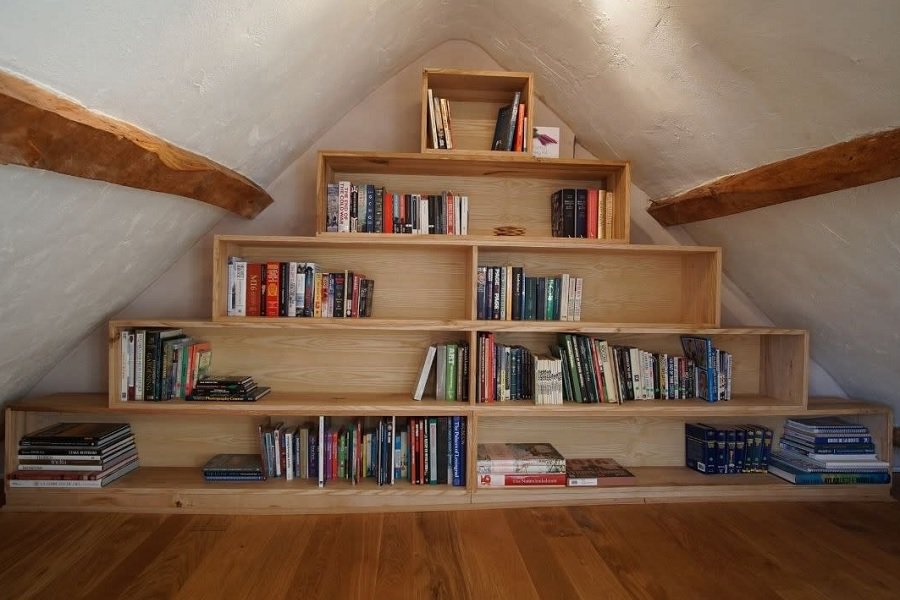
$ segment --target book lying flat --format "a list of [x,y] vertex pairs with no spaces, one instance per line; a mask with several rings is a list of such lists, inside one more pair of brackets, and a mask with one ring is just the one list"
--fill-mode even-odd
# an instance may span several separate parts
[[571,487],[612,485],[633,483],[637,479],[634,475],[611,458],[567,458],[566,463],[567,484]]
[[58,423],[21,437],[20,446],[47,445],[59,445],[98,446],[107,441],[122,435],[130,430],[130,425],[126,423]]
[[267,386],[259,386],[251,391],[244,393],[216,394],[211,395],[201,393],[195,388],[194,392],[185,399],[191,401],[226,402],[253,402],[258,400],[267,395],[271,392],[271,388]]
[[9,487],[14,488],[40,488],[53,487],[76,488],[99,488],[105,486],[138,468],[139,464],[137,458],[126,462],[101,476],[97,476],[97,472],[90,473],[91,477],[82,477],[87,474],[79,473],[69,475],[83,476],[79,478],[63,477],[36,479],[21,476],[22,472],[13,473],[9,475]]
[[203,467],[204,474],[231,473],[262,473],[262,464],[260,454],[231,454],[226,453],[213,456]]
[[566,486],[566,473],[508,473],[488,472],[478,474],[478,487],[559,487],[561,488]]
[[500,472],[526,472],[533,473],[537,472],[546,473],[556,471],[564,474],[566,462],[564,457],[549,443],[489,443],[478,445],[477,454],[477,465],[479,473]]

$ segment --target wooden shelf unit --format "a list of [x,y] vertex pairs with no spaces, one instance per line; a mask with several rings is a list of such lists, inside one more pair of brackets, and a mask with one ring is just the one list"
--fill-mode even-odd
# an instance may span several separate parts
[[[330,238],[372,239],[378,237],[408,239],[452,239],[458,237],[442,235],[416,236],[406,234],[326,233],[327,184],[344,180],[356,184],[373,184],[385,187],[387,192],[433,194],[449,191],[469,197],[469,238],[494,239],[494,227],[512,225],[525,228],[525,240],[549,243],[573,241],[582,245],[628,243],[630,238],[630,164],[626,161],[603,161],[572,159],[539,159],[528,156],[510,157],[514,153],[494,152],[487,156],[446,153],[441,150],[432,154],[324,151],[319,154],[317,175],[316,234]],[[613,193],[615,207],[612,234],[608,239],[586,239],[552,238],[551,233],[551,193],[562,188],[597,188],[602,186]]]
[[[501,154],[530,158],[532,147],[531,135],[525,135],[525,152],[491,151],[491,145],[499,110],[502,106],[511,104],[515,91],[521,92],[520,103],[525,105],[525,114],[529,120],[529,129],[533,124],[533,74],[524,72],[485,71],[448,69],[424,69],[422,79],[421,104],[420,149],[423,154],[433,153],[438,154],[496,155]],[[450,103],[451,129],[453,149],[438,149],[433,147],[429,129],[428,96],[429,88],[435,97],[447,99]]]
[[[6,487],[7,511],[92,511],[278,514],[399,510],[429,510],[616,502],[830,500],[890,500],[890,485],[828,486],[795,486],[767,474],[707,476],[683,468],[683,422],[700,418],[709,423],[753,422],[772,427],[780,434],[784,416],[838,415],[869,426],[882,460],[891,456],[892,411],[883,405],[834,399],[810,399],[807,408],[783,406],[765,408],[733,401],[719,405],[685,401],[637,401],[621,406],[603,406],[590,415],[586,406],[543,407],[557,410],[520,412],[514,405],[506,415],[493,406],[395,400],[362,406],[325,399],[302,406],[288,401],[244,405],[234,410],[181,402],[139,403],[110,407],[105,394],[59,394],[12,403],[6,407],[6,474],[17,469],[16,443],[23,434],[58,421],[125,421],[132,423],[142,467],[120,480],[100,489],[35,489]],[[456,414],[468,417],[469,428],[480,441],[534,441],[535,436],[551,442],[569,456],[600,454],[617,458],[638,478],[630,484],[593,488],[529,489],[478,489],[471,471],[466,489],[443,486],[414,486],[404,483],[380,487],[367,480],[356,486],[331,481],[322,489],[307,481],[205,482],[199,468],[213,453],[256,451],[256,425],[269,419],[301,423],[326,407],[332,415]],[[672,405],[663,411],[660,402]]]

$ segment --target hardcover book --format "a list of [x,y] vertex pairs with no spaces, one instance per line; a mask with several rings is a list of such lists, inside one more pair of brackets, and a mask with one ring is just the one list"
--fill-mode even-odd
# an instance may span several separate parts
[[565,473],[566,459],[550,443],[488,443],[478,445],[477,456],[478,472],[496,472],[547,473],[556,472]]
[[572,487],[585,486],[597,486],[633,483],[636,479],[633,474],[611,458],[566,458],[566,465],[567,485]]
[[59,445],[70,445],[95,447],[120,437],[130,430],[130,425],[126,423],[70,423],[66,422],[52,425],[26,435],[21,438],[20,445],[24,446]]

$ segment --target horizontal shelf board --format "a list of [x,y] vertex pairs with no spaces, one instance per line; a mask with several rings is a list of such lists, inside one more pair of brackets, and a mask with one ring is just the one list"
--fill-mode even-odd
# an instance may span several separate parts
[[[624,246],[628,243],[622,239],[565,238],[534,236],[443,235],[421,235],[382,233],[352,233],[318,232],[315,239],[331,240],[335,239],[342,240],[347,239],[359,241],[365,241],[396,240],[403,243],[427,245],[436,244],[462,245],[466,246],[477,245],[491,246],[498,245],[502,246],[506,245],[548,248],[579,248],[599,246]],[[449,238],[448,240],[438,238]]]
[[[589,405],[573,403],[556,406],[551,405],[535,406],[529,401],[471,405],[459,402],[440,402],[432,400],[415,401],[401,395],[375,403],[373,396],[359,395],[342,403],[338,414],[344,414],[354,406],[361,405],[368,414],[385,414],[382,409],[399,414],[436,415],[440,414],[465,415],[473,412],[481,416],[563,415],[582,416],[586,414],[611,417],[632,416],[696,416],[698,411],[705,416],[734,416],[758,414],[764,416],[880,415],[890,411],[890,407],[882,404],[833,398],[810,398],[808,408],[767,402],[765,412],[758,412],[753,403],[762,401],[762,397],[746,397],[718,403],[707,403],[701,400],[657,400],[629,401],[622,405],[602,404]],[[183,408],[170,411],[169,407],[179,405],[172,401],[162,402],[125,402],[122,407],[109,408],[108,395],[99,393],[75,394],[70,393],[45,396],[8,403],[8,409],[16,411],[74,413],[180,412],[185,415],[192,406],[202,414],[262,415],[271,414],[270,409],[261,409],[269,399],[270,406],[279,406],[280,414],[300,414],[292,411],[291,405],[278,399],[279,394],[274,394],[255,403],[204,403],[180,402]],[[233,404],[237,409],[226,410]]]
[[712,403],[699,399],[665,400],[641,400],[627,401],[621,404],[598,403],[594,404],[567,402],[561,405],[536,405],[530,400],[476,404],[475,411],[479,416],[522,416],[532,414],[563,416],[567,415],[621,417],[637,416],[672,417],[692,417],[793,415],[803,411],[802,406],[783,403],[773,398],[753,395],[736,396],[731,400]]
[[567,503],[584,501],[644,499],[650,502],[654,499],[695,498],[749,500],[812,499],[824,499],[829,496],[848,497],[870,494],[875,496],[886,495],[891,485],[795,485],[769,474],[705,475],[683,467],[627,467],[636,477],[636,481],[626,483],[593,487],[538,488],[530,489],[526,486],[503,488],[477,488],[473,495],[473,503],[493,503],[543,501],[557,501]]
[[345,233],[323,232],[314,237],[304,236],[232,235],[216,235],[218,243],[227,243],[243,246],[282,248],[295,247],[348,247],[371,248],[395,246],[449,247],[516,248],[523,250],[552,249],[569,249],[631,254],[717,254],[721,250],[717,247],[705,246],[650,245],[615,243],[611,240],[598,240],[582,238],[561,238],[549,237],[531,238],[524,236],[482,236],[420,235],[377,233]]
[[382,173],[397,174],[419,174],[435,176],[478,176],[550,179],[588,179],[622,173],[629,161],[605,161],[578,159],[535,158],[526,153],[502,152],[483,150],[460,150],[416,153],[352,152],[325,151],[321,153],[326,166],[336,172]]
[[562,321],[466,320],[340,318],[272,317],[219,317],[214,320],[118,320],[109,322],[114,329],[131,328],[189,328],[193,329],[218,328],[333,330],[424,331],[457,331],[462,332],[477,331],[492,332],[559,333],[661,335],[691,335],[744,336],[748,335],[769,336],[805,335],[805,330],[773,328],[729,328],[693,327],[677,324],[642,324]]
[[415,401],[407,395],[355,394],[312,394],[273,392],[256,402],[216,402],[173,400],[157,402],[122,402],[117,409],[130,412],[169,414],[220,414],[257,415],[301,415],[308,416],[327,415],[331,416],[400,415],[468,415],[471,411],[470,403],[429,400]]

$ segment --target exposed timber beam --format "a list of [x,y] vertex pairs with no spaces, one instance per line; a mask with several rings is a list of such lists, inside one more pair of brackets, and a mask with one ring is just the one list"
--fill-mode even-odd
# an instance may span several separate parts
[[735,214],[758,208],[886,180],[900,176],[900,128],[864,136],[722,178],[676,195],[654,201],[648,211],[661,225],[668,226],[690,223]]
[[253,218],[273,201],[268,193],[249,179],[207,158],[178,147],[135,126],[92,111],[83,106],[8,73],[0,71],[0,164],[16,164],[131,187],[187,197],[220,207],[247,218]]

